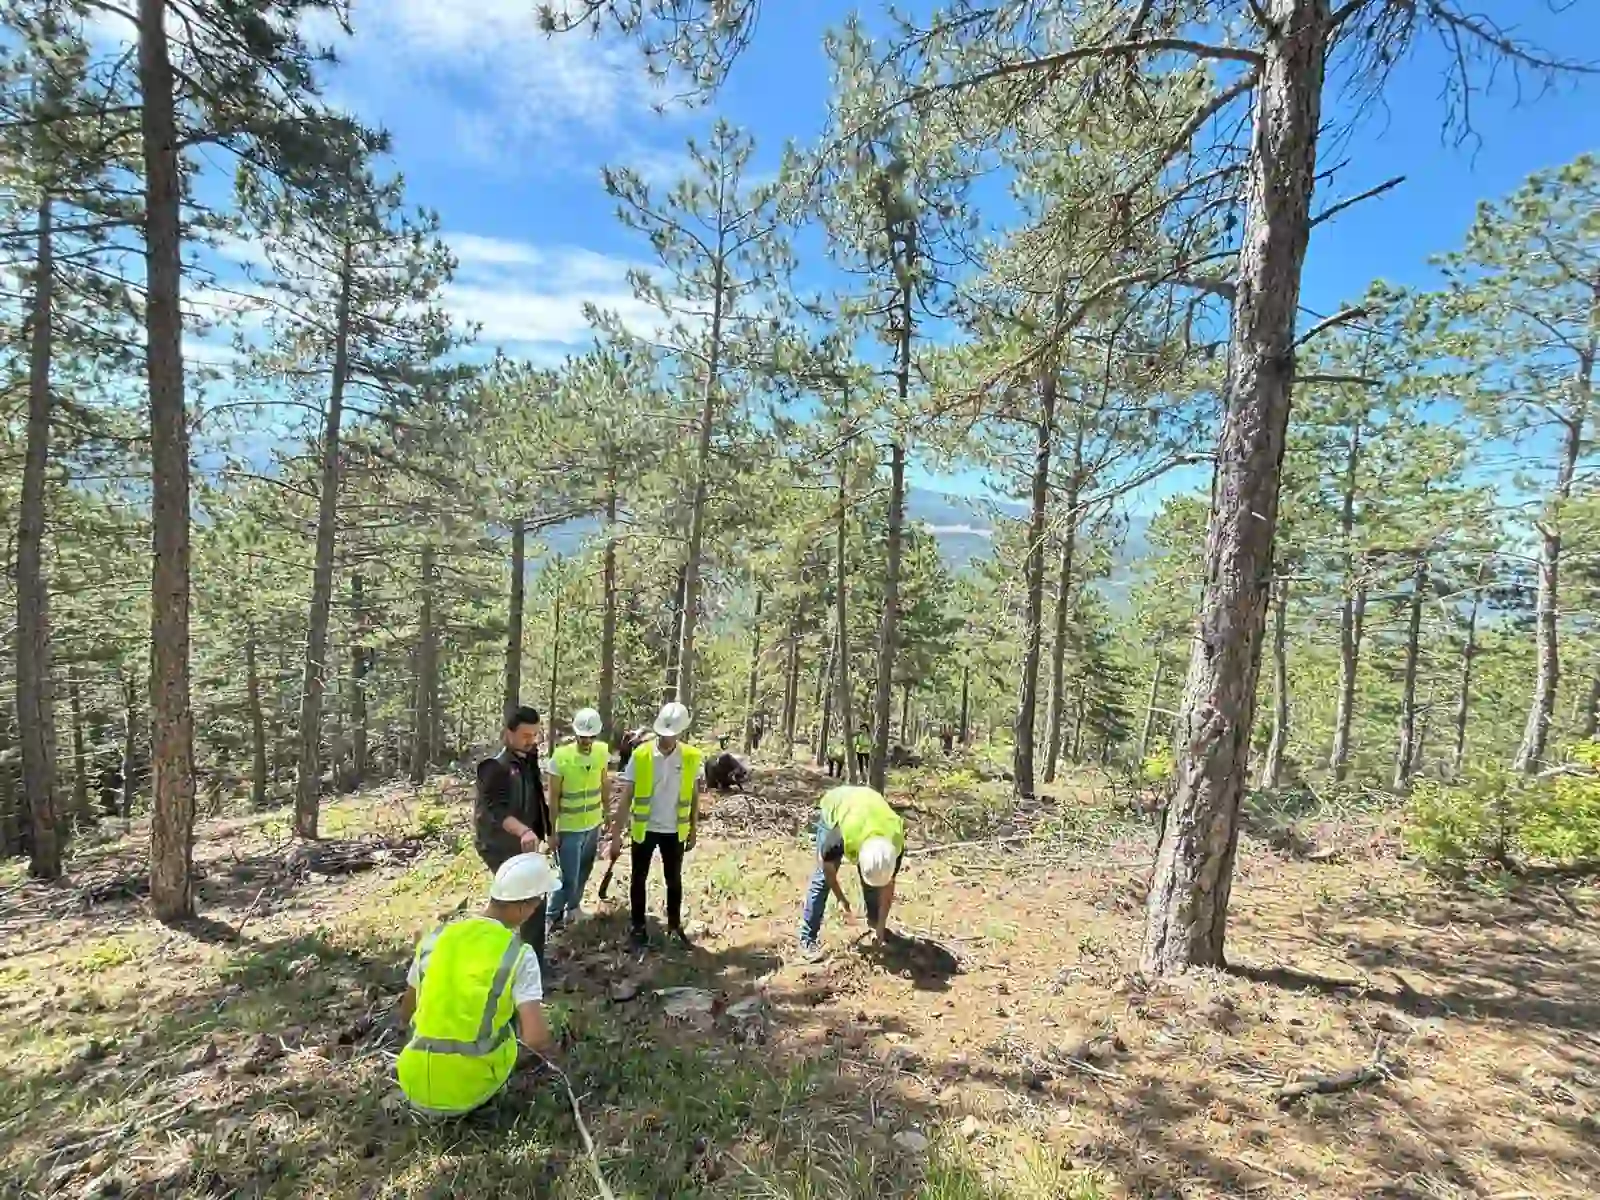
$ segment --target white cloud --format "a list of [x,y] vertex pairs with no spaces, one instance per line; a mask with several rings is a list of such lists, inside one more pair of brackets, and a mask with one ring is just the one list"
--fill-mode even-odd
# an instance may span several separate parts
[[507,167],[546,166],[589,133],[615,133],[669,96],[652,84],[633,46],[579,31],[551,37],[539,29],[535,0],[353,0],[351,16],[356,38],[347,40],[324,24],[308,32],[335,45],[346,65],[329,82],[369,117],[379,117],[401,105],[431,109],[454,133],[454,148],[482,161]]
[[459,262],[456,280],[446,289],[445,304],[459,321],[481,325],[480,342],[515,353],[548,359],[579,351],[590,343],[594,334],[584,315],[585,304],[616,312],[629,330],[649,336],[661,322],[658,311],[635,297],[626,277],[630,263],[578,247],[544,246],[468,233],[452,233],[446,237]]

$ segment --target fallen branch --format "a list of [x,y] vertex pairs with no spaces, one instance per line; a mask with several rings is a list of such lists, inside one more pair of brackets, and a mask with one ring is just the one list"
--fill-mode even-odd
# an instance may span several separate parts
[[1380,1062],[1375,1061],[1362,1067],[1332,1075],[1316,1077],[1285,1085],[1276,1091],[1275,1098],[1280,1107],[1288,1107],[1296,1100],[1306,1096],[1336,1094],[1356,1089],[1388,1078],[1388,1073]]
[[242,915],[233,932],[234,940],[241,940],[245,926],[255,913],[267,888],[263,887],[259,890],[249,906]]
[[567,1076],[557,1065],[546,1058],[545,1064],[561,1084],[567,1095],[577,1128],[587,1156],[586,1161],[591,1176],[603,1200],[615,1200],[615,1196],[607,1184],[600,1169],[596,1148],[589,1131],[583,1119],[575,1093]]

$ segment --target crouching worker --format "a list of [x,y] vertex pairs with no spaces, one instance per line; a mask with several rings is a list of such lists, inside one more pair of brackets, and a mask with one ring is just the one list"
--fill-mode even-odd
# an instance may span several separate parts
[[484,913],[452,920],[422,939],[412,963],[399,1015],[410,1024],[410,1037],[397,1062],[398,1082],[409,1101],[421,1114],[437,1117],[461,1116],[485,1104],[503,1089],[517,1065],[519,1043],[535,1053],[547,1054],[553,1041],[541,1011],[542,981],[537,957],[518,935],[519,927],[539,913],[558,881],[542,855],[529,853],[510,857],[496,872]]
[[832,788],[822,797],[816,840],[818,863],[809,885],[802,913],[799,934],[801,952],[814,956],[820,949],[818,941],[830,892],[848,917],[852,908],[838,881],[839,865],[847,859],[856,863],[862,886],[864,915],[881,943],[888,938],[888,916],[894,897],[896,879],[904,854],[904,824],[901,818],[878,791],[860,785]]

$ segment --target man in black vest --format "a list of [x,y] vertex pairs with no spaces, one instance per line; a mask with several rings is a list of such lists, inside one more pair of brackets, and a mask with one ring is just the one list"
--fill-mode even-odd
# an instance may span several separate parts
[[[550,827],[538,754],[541,729],[539,712],[531,707],[519,707],[508,716],[502,735],[504,748],[499,755],[482,761],[477,768],[476,827],[475,847],[491,873],[496,871],[507,860],[521,853],[539,853],[544,849]],[[541,903],[537,911],[521,926],[520,936],[534,951],[543,970],[545,959],[545,905]]]

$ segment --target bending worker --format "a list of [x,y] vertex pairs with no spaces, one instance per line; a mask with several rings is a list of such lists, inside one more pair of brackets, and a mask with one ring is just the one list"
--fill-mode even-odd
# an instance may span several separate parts
[[580,916],[583,894],[596,858],[603,817],[603,803],[608,775],[609,747],[597,738],[603,726],[599,712],[589,707],[574,713],[572,724],[575,740],[558,746],[551,756],[549,775],[549,808],[554,830],[550,840],[557,855],[562,883],[549,904],[548,928],[557,931],[569,916],[575,920]]
[[[540,714],[531,707],[518,707],[507,717],[502,735],[503,749],[500,755],[482,761],[477,768],[477,792],[475,809],[476,849],[491,873],[516,855],[542,851],[549,827],[538,756]],[[520,931],[524,941],[532,947],[543,968],[546,936],[545,914],[540,908]]]
[[620,852],[620,836],[625,813],[630,816],[631,858],[630,901],[632,942],[637,946],[649,945],[646,921],[646,886],[650,863],[659,848],[666,887],[669,936],[682,945],[690,945],[682,925],[682,870],[684,854],[694,847],[705,781],[702,752],[680,740],[690,724],[691,714],[683,704],[674,702],[663,706],[653,726],[656,737],[637,746],[623,770],[611,826],[607,854],[613,861]]
[[888,939],[888,916],[895,895],[895,882],[904,854],[904,822],[879,792],[863,785],[833,788],[822,796],[816,839],[818,865],[809,883],[799,930],[801,951],[810,956],[820,952],[818,941],[830,892],[837,899],[845,914],[851,915],[851,906],[840,885],[838,875],[840,864],[847,859],[856,863],[862,886],[864,913],[880,944]]
[[518,1043],[541,1055],[549,1051],[553,1042],[541,1010],[542,980],[537,957],[516,932],[521,925],[540,914],[557,879],[543,855],[530,853],[511,857],[497,869],[484,912],[451,920],[422,939],[410,968],[399,1016],[410,1024],[410,1037],[397,1062],[398,1082],[411,1104],[426,1115],[440,1117],[464,1115],[489,1101],[505,1086],[518,1062]]

